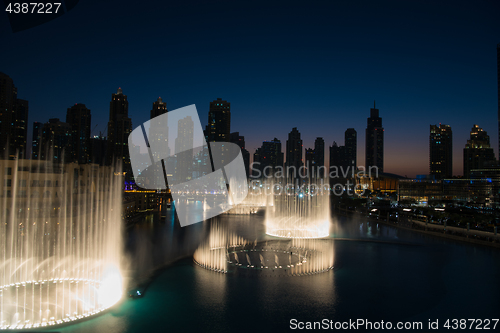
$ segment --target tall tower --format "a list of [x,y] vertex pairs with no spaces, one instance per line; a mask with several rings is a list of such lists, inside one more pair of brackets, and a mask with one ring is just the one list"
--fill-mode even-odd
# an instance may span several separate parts
[[43,124],[40,122],[35,122],[33,123],[32,142],[32,152],[31,159],[33,160],[37,160],[40,158],[41,140]]
[[351,166],[355,168],[357,167],[357,133],[355,129],[353,128],[348,128],[345,132],[345,157],[347,165]]
[[[383,150],[384,142],[384,130],[382,126],[382,119],[379,115],[379,109],[376,109],[374,101],[374,108],[370,108],[370,116],[367,120],[367,125],[365,138],[366,142],[365,147],[366,150],[365,155],[365,165],[367,174],[370,170],[370,167],[377,167],[377,172],[382,174],[384,165],[384,158]],[[372,170],[372,176],[374,171]]]
[[498,159],[500,162],[500,43],[498,44],[497,45],[497,87],[498,91],[497,95],[498,99],[498,120],[499,136]]
[[208,141],[212,142],[213,141],[226,142],[230,142],[230,122],[231,118],[230,107],[230,103],[218,97],[216,101],[210,102],[209,114],[208,131]]
[[[286,163],[287,169],[290,173],[286,176],[293,177],[297,177],[299,174],[299,169],[303,164],[302,154],[303,146],[300,133],[295,126],[288,135],[288,139],[286,143]],[[291,169],[294,168],[295,170]]]
[[121,160],[122,164],[123,172],[126,172],[127,177],[131,177],[130,156],[128,146],[128,137],[132,130],[132,124],[131,120],[128,116],[128,105],[127,96],[123,94],[122,89],[118,88],[117,93],[113,94],[110,103],[110,116],[108,124],[108,142],[106,161],[106,165],[114,165],[115,160]]
[[452,151],[452,131],[449,125],[440,124],[438,125],[430,125],[429,150],[429,159],[430,175],[434,175],[438,179],[451,178],[453,174],[453,169],[452,164],[453,158]]
[[178,121],[178,135],[175,141],[175,152],[177,157],[176,172],[177,181],[182,182],[188,181],[192,178],[193,162],[194,123],[190,115]]
[[319,137],[318,136],[315,140],[314,149],[314,178],[323,178],[325,175],[325,163],[324,159],[325,147],[325,143],[323,138]]
[[71,128],[71,141],[70,145],[72,150],[69,155],[71,161],[75,161],[81,164],[92,163],[92,148],[90,135],[91,133],[91,114],[90,109],[86,108],[85,104],[78,103],[67,109],[66,122]]
[[346,151],[345,146],[338,146],[338,144],[334,141],[332,146],[329,147],[330,157],[330,169],[333,170],[339,174],[342,174],[342,171],[347,172],[345,170],[347,162],[346,161]]
[[463,162],[464,164],[463,169],[464,173],[464,177],[470,177],[471,170],[475,169],[479,169],[484,167],[488,164],[495,162],[495,157],[494,153],[493,148],[490,147],[490,140],[489,136],[486,131],[485,131],[477,125],[474,125],[470,133],[470,138],[467,142],[463,152]]
[[69,124],[62,122],[57,118],[53,118],[43,125],[41,139],[40,160],[49,160],[55,163],[63,163],[71,160],[73,150],[71,146],[71,138],[72,128]]
[[283,154],[281,150],[281,141],[275,138],[270,141],[264,141],[261,147],[257,149],[254,155],[254,169],[261,171],[261,176],[266,177],[264,176],[272,177],[276,172],[278,168],[283,168]]
[[16,155],[16,151],[18,157],[24,158],[26,150],[28,111],[28,101],[17,98],[17,89],[14,85],[13,80],[6,74],[0,72],[0,146],[0,154],[1,158],[15,159]]
[[230,134],[230,142],[237,144],[241,149],[245,167],[247,177],[249,176],[250,156],[250,155],[249,151],[245,149],[245,140],[244,136],[240,136],[238,132],[234,132]]
[[164,103],[161,97],[158,97],[157,101],[153,102],[153,106],[151,111],[150,112],[150,119],[152,119],[167,112],[169,112],[168,111],[166,103],[165,101]]
[[[162,122],[154,121],[150,121],[149,133],[148,138],[150,145],[160,146],[162,143],[165,147],[167,156],[170,156],[170,149],[168,141],[169,137],[169,130],[168,125],[163,119]],[[168,112],[166,102],[163,102],[160,96],[153,104],[152,109],[150,112],[150,119],[152,119]],[[166,157],[164,156],[159,156],[164,152],[152,151],[153,156],[158,160]]]

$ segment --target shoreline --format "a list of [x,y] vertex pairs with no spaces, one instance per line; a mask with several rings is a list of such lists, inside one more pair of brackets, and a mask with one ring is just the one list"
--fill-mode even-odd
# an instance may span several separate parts
[[[401,222],[397,222],[387,221],[382,218],[371,218],[368,216],[364,216],[359,213],[347,210],[340,210],[338,209],[333,211],[334,215],[349,217],[351,217],[356,214],[368,222],[375,222],[405,230],[435,237],[457,241],[465,243],[485,246],[500,249],[500,242],[483,240],[472,237],[467,236],[462,236],[451,234],[446,231],[443,226],[440,232],[438,228],[434,228],[435,232],[428,229],[437,226],[433,224],[422,229],[413,227],[417,225],[417,224],[411,220],[406,222],[409,226],[402,225]],[[492,235],[492,237],[500,238],[500,235]],[[464,232],[468,232],[465,229]],[[471,234],[473,231],[469,231]]]

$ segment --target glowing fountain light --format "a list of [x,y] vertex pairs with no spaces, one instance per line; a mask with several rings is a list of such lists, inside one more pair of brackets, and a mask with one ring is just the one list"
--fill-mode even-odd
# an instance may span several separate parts
[[194,253],[194,261],[204,268],[216,271],[217,272],[227,273],[228,262],[227,258],[228,248],[238,248],[248,243],[243,237],[237,235],[226,227],[215,220],[210,227],[208,239],[203,242]]
[[285,238],[320,238],[329,236],[330,226],[330,212],[329,191],[322,190],[321,185],[313,184],[300,187],[298,185],[290,186],[283,186],[280,191],[274,191],[273,196],[274,201],[272,205],[268,205],[266,212],[266,233],[273,236]]
[[3,241],[0,248],[0,329],[23,329],[38,328],[70,322],[94,315],[118,302],[122,294],[122,276],[120,270],[122,256],[121,213],[123,180],[120,173],[114,173],[111,167],[101,167],[95,164],[79,165],[75,163],[60,165],[42,161],[18,160],[2,160],[0,164],[0,171],[7,175],[10,169],[10,194],[0,198],[0,237]]
[[[232,193],[237,193],[237,195],[243,192],[247,195],[245,198],[240,204],[224,213],[230,215],[250,215],[255,214],[262,208],[272,204],[272,196],[267,195],[270,193],[271,187],[268,183],[263,183],[259,180],[253,180],[248,184],[248,189],[245,191],[241,188],[241,184],[230,184],[230,188],[232,188]],[[230,202],[232,205],[232,198],[230,198]]]
[[326,272],[333,268],[334,260],[334,248],[332,240],[324,239],[291,239],[256,242],[249,242],[238,236],[219,223],[213,223],[211,227],[208,239],[199,246],[194,255],[194,261],[203,268],[222,273],[228,273],[238,271],[242,273],[270,276],[281,276],[285,275],[294,276],[308,275]]

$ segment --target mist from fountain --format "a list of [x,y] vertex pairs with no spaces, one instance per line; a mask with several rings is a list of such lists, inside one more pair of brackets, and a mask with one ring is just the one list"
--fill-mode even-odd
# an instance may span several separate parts
[[[208,237],[196,250],[193,256],[196,263],[205,268],[218,272],[227,273],[229,255],[227,250],[232,247],[234,248],[246,245],[248,243],[244,238],[229,230],[228,228],[217,221],[212,221]],[[234,259],[239,263],[237,257]]]
[[330,202],[329,191],[322,188],[324,182],[312,182],[303,186],[293,185],[280,185],[280,181],[274,180],[275,189],[279,185],[280,191],[274,190],[270,197],[273,199],[272,204],[268,204],[266,211],[266,232],[268,235],[285,238],[320,238],[329,236],[330,230]]

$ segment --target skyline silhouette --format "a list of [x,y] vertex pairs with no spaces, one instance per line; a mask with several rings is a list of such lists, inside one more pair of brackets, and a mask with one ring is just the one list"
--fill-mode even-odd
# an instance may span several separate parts
[[364,156],[365,124],[372,102],[376,100],[385,128],[384,171],[411,176],[428,172],[428,147],[429,125],[442,123],[453,127],[454,174],[462,174],[461,153],[473,124],[477,124],[490,134],[493,150],[498,151],[496,47],[500,25],[495,15],[500,8],[497,2],[469,5],[465,2],[446,1],[431,5],[413,1],[403,3],[392,1],[381,4],[322,3],[311,6],[296,2],[238,4],[227,2],[208,4],[195,2],[179,3],[161,3],[154,6],[137,6],[136,2],[122,2],[120,6],[86,0],[64,15],[45,24],[13,34],[6,19],[0,23],[0,35],[7,49],[16,50],[0,54],[1,71],[13,78],[21,97],[30,101],[29,134],[34,121],[44,122],[53,117],[63,119],[67,108],[76,103],[84,103],[93,113],[93,135],[104,132],[107,125],[109,95],[121,86],[130,99],[130,116],[135,124],[148,120],[151,103],[161,96],[170,110],[196,103],[203,126],[207,125],[209,102],[220,97],[232,103],[232,127],[246,138],[247,149],[252,153],[265,141],[276,137],[283,142],[291,128],[298,127],[306,148],[313,148],[315,137],[322,136],[328,148],[334,141],[341,142],[345,128],[355,128],[358,133],[358,159]]

